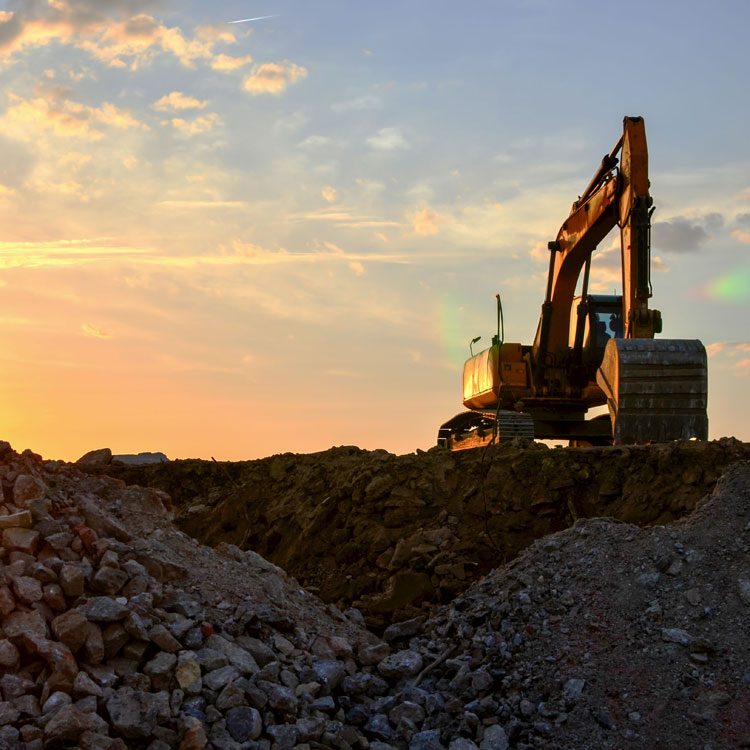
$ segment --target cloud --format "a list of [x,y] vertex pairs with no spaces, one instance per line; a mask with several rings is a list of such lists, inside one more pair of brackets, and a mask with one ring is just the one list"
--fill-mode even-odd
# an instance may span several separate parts
[[331,186],[327,186],[322,188],[321,193],[322,198],[328,203],[335,203],[337,199],[337,192],[335,188]]
[[221,72],[231,72],[252,63],[253,59],[251,55],[236,57],[221,53],[213,57],[210,64],[212,69]]
[[0,12],[0,57],[9,60],[29,49],[46,46],[54,42],[73,46],[86,52],[96,60],[110,67],[137,69],[150,63],[158,53],[173,55],[186,67],[193,69],[198,61],[204,61],[219,71],[231,71],[249,63],[249,56],[234,58],[223,53],[216,54],[214,48],[219,44],[230,44],[236,42],[236,37],[230,30],[204,26],[198,28],[194,36],[187,36],[178,26],[166,26],[147,13],[166,7],[166,3],[152,0],[109,0],[98,2],[91,0],[49,0],[46,4],[31,0],[14,13]]
[[98,126],[126,130],[131,129],[150,130],[147,125],[139,121],[129,112],[105,101],[100,107],[93,107],[68,99],[60,101],[48,101],[42,98],[25,99],[10,93],[9,98],[11,102],[0,122],[4,132],[23,140],[34,140],[40,127],[59,136],[99,141],[105,136]]
[[81,329],[86,336],[99,339],[111,339],[112,335],[102,329],[87,323],[86,323],[81,326]]
[[339,113],[351,111],[363,111],[377,109],[382,106],[382,100],[378,97],[371,95],[367,95],[350,100],[333,104],[331,107],[332,111]]
[[377,134],[367,139],[367,144],[374,149],[384,151],[406,150],[411,147],[406,140],[401,130],[396,127],[387,127],[379,130]]
[[712,361],[711,365],[718,368],[732,371],[740,375],[746,376],[750,376],[750,356],[750,342],[745,341],[743,342],[715,342],[706,346],[707,352]]
[[666,221],[654,223],[652,227],[652,246],[666,252],[683,253],[697,252],[709,238],[713,234],[721,230],[725,224],[725,220],[722,214],[715,212],[696,217],[690,217],[678,216]]
[[439,214],[428,207],[424,207],[412,216],[412,228],[417,235],[427,236],[436,235],[440,231],[438,226],[443,218]]
[[173,91],[159,98],[152,106],[158,111],[170,112],[194,109],[202,110],[207,106],[208,102],[204,100],[200,100],[196,98],[178,91]]
[[243,80],[242,88],[252,95],[280,95],[291,85],[307,77],[308,73],[307,69],[294,63],[286,61],[266,63],[255,66],[251,74]]
[[222,121],[220,117],[217,113],[213,112],[196,118],[192,120],[186,120],[183,118],[172,118],[165,122],[183,134],[190,137],[210,131]]

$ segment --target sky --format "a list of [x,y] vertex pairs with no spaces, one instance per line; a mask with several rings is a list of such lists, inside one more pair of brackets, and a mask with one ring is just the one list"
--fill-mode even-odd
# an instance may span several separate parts
[[[473,2],[313,0],[3,0],[0,8],[0,438],[48,457],[74,460],[87,450],[107,446],[117,453],[161,450],[169,456],[234,460],[347,445],[404,453],[433,446],[439,424],[461,410],[461,369],[475,335],[488,342],[495,325],[495,293],[502,293],[507,341],[532,342],[544,293],[547,247],[601,160],[620,136],[624,114],[646,118],[653,199],[653,307],[662,310],[665,338],[700,338],[709,350],[709,435],[750,439],[750,333],[750,141],[746,39],[750,6],[745,0],[604,3],[585,0],[477,0]],[[593,290],[611,293],[619,288],[617,238],[607,238],[593,257]],[[228,22],[256,16],[274,16],[240,25]]]

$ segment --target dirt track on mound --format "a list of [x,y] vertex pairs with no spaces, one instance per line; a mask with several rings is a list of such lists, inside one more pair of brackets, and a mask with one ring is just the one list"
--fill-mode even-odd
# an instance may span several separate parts
[[555,449],[526,441],[456,454],[438,449],[402,456],[344,446],[309,455],[284,454],[247,462],[176,461],[144,467],[107,466],[105,471],[128,482],[156,487],[169,493],[177,509],[179,527],[209,546],[225,542],[256,551],[278,565],[325,601],[360,608],[374,627],[418,614],[426,606],[449,601],[483,574],[513,558],[536,539],[565,528],[581,518],[605,516],[640,525],[664,524],[688,514],[713,487],[722,472],[737,461],[750,458],[750,446],[730,438],[707,443],[687,442],[638,447]]

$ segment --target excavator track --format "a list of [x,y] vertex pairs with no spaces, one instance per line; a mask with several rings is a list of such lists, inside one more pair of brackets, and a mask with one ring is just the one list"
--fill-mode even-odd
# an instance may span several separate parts
[[656,442],[693,438],[708,439],[707,398],[707,356],[703,344],[697,340],[651,339],[612,339],[607,343],[602,363],[597,373],[597,382],[606,395],[612,424],[614,444]]
[[481,447],[492,442],[506,442],[514,438],[534,439],[534,423],[530,414],[506,410],[474,410],[462,412],[439,427],[437,445],[448,448],[455,451]]

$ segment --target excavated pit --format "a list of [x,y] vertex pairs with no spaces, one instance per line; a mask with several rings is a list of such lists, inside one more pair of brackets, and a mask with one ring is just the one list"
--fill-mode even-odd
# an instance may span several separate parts
[[654,446],[552,449],[526,440],[458,454],[439,449],[402,456],[345,446],[310,455],[285,454],[246,462],[183,460],[148,466],[109,465],[98,469],[127,482],[166,490],[177,508],[179,527],[203,543],[214,546],[224,542],[255,551],[274,562],[327,602],[360,608],[370,626],[379,629],[392,622],[413,617],[433,605],[449,602],[478,578],[515,557],[537,539],[566,528],[582,518],[609,517],[641,526],[669,523],[690,513],[730,465],[750,458],[750,445],[731,438],[710,442],[679,442]]

